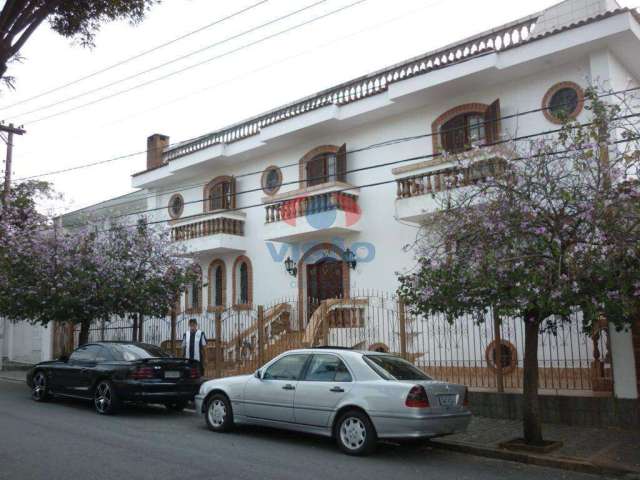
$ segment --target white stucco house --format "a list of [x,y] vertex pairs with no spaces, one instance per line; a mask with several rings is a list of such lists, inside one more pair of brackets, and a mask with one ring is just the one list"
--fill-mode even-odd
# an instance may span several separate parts
[[[614,0],[567,0],[547,9],[291,103],[186,142],[171,144],[169,136],[157,134],[148,138],[147,168],[133,176],[132,186],[143,193],[148,220],[168,224],[175,241],[183,245],[202,271],[202,282],[185,291],[182,310],[188,314],[212,314],[230,308],[239,311],[258,305],[280,305],[283,298],[296,300],[298,307],[289,327],[302,333],[312,322],[315,308],[327,299],[359,297],[360,292],[394,292],[397,286],[396,274],[414,266],[413,253],[403,248],[415,240],[418,225],[436,205],[428,192],[439,189],[447,167],[435,154],[443,150],[458,152],[471,142],[497,143],[506,138],[534,134],[557,128],[556,111],[563,108],[568,115],[583,120],[583,91],[590,81],[617,90],[640,86],[640,15],[634,10],[620,8]],[[610,344],[602,349],[617,397],[637,399],[640,374],[631,332],[610,332]],[[595,348],[587,339],[577,339],[586,348],[579,368],[590,368]],[[413,347],[390,340],[380,347],[409,353]],[[415,348],[415,360],[436,353],[427,343]],[[512,339],[515,370],[517,366],[517,330],[502,333]],[[475,361],[468,351],[457,361],[468,368]],[[347,328],[334,321],[325,334],[339,336],[338,328]],[[489,350],[483,348],[478,361],[491,363]],[[353,330],[362,327],[358,322],[347,325]]]

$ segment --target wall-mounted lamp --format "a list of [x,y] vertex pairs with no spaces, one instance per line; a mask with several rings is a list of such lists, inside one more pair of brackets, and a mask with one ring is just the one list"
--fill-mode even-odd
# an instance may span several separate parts
[[351,269],[355,269],[357,264],[356,256],[355,255],[348,247],[344,253],[344,259],[351,268]]
[[295,262],[290,258],[292,257],[287,257],[287,258],[284,263],[287,272],[294,277],[298,276],[297,275],[297,267],[295,266]]

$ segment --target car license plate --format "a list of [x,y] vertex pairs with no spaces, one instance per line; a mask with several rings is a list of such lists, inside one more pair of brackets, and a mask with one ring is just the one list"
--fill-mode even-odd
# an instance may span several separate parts
[[181,376],[181,372],[177,371],[165,371],[165,378],[180,378]]
[[457,396],[458,395],[439,395],[439,402],[441,406],[450,407],[448,406],[453,406],[456,404]]

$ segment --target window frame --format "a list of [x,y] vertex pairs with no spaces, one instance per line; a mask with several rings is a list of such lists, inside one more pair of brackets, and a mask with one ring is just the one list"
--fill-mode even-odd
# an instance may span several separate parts
[[[353,383],[355,378],[352,371],[343,358],[335,354],[331,353],[313,353],[307,363],[303,372],[302,377],[299,381],[311,382],[316,383]],[[331,357],[337,359],[345,368],[349,375],[349,380],[336,380],[334,375],[334,380],[312,380],[307,378],[314,360],[317,357]]]
[[575,120],[583,111],[585,102],[584,89],[576,83],[571,81],[564,81],[555,84],[548,89],[542,100],[542,111],[546,119],[552,123],[557,125],[561,125],[565,119],[556,116],[551,110],[551,106],[550,103],[555,94],[564,89],[572,89],[576,92],[578,99],[576,107],[572,112],[566,114],[566,120]]
[[[252,308],[253,300],[253,270],[251,261],[246,255],[240,255],[235,260],[233,265],[232,278],[233,285],[232,286],[232,300],[233,308],[237,310],[248,310]],[[242,276],[240,271],[242,263],[246,264],[247,272],[247,298],[241,298],[241,284]]]
[[[185,313],[192,314],[197,314],[202,313],[203,305],[203,297],[202,293],[203,283],[203,279],[202,268],[197,264],[193,266],[197,271],[198,278],[186,286],[184,293],[184,300],[185,304],[184,307]],[[197,299],[197,305],[193,305],[193,296],[189,296],[195,294]]]
[[[168,211],[170,218],[174,219],[179,219],[182,215],[184,211],[185,202],[183,197],[180,193],[176,193],[170,196],[168,203]],[[177,213],[173,211],[173,201],[180,199],[181,203],[179,211]]]
[[[271,363],[267,365],[261,375],[261,380],[268,381],[281,381],[296,382],[301,381],[305,374],[311,358],[314,355],[310,353],[292,353],[290,354],[284,355],[276,359]],[[266,378],[268,371],[280,362],[286,359],[293,357],[299,357],[306,357],[298,375],[298,378],[292,379]]]
[[91,360],[82,360],[74,359],[73,356],[77,353],[83,350],[94,349],[98,350],[102,347],[97,344],[87,344],[79,347],[70,354],[69,358],[69,362],[71,363],[88,364],[97,363],[97,351]]
[[[226,175],[224,176],[218,176],[205,185],[203,192],[203,203],[205,212],[217,212],[227,210],[231,210],[236,208],[236,186],[235,177]],[[221,205],[219,206],[214,204],[214,198],[212,195],[217,188],[222,188],[222,194],[220,195]]]
[[[340,146],[334,145],[323,145],[315,148],[305,154],[299,161],[299,186],[301,190],[306,190],[310,188],[316,188],[320,185],[326,185],[339,182],[347,183],[348,159],[346,144]],[[323,176],[309,180],[309,164],[318,161],[322,161],[323,165]],[[329,163],[326,159],[331,155],[335,157],[334,164],[334,172],[330,173]]]
[[[261,184],[263,192],[267,195],[272,196],[276,194],[280,189],[282,185],[283,179],[283,175],[281,169],[275,165],[271,165],[266,168],[262,173]],[[269,176],[271,172],[275,172],[278,178],[277,185],[270,187],[267,184]]]
[[[500,98],[489,104],[479,103],[470,103],[459,105],[444,112],[435,120],[431,123],[433,153],[436,154],[446,151],[442,137],[442,126],[463,115],[467,117],[473,115],[484,116],[484,138],[482,142],[482,146],[491,145],[500,140],[502,134]],[[470,145],[466,148],[450,152],[454,155],[467,151],[473,147]],[[469,127],[465,121],[465,141],[468,142],[468,133]]]
[[[208,271],[208,302],[207,309],[211,312],[217,312],[225,309],[227,302],[227,271],[225,262],[222,259],[218,258],[211,261]],[[220,289],[221,299],[221,303],[217,303],[217,290]],[[220,283],[215,276],[219,268],[221,275]]]

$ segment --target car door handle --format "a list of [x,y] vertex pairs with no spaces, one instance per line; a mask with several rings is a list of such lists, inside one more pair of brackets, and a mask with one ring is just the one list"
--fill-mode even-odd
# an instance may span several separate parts
[[331,392],[339,393],[343,393],[344,391],[344,389],[340,387],[337,386],[330,389]]
[[293,385],[289,384],[282,386],[282,389],[287,390],[295,390],[295,387]]

